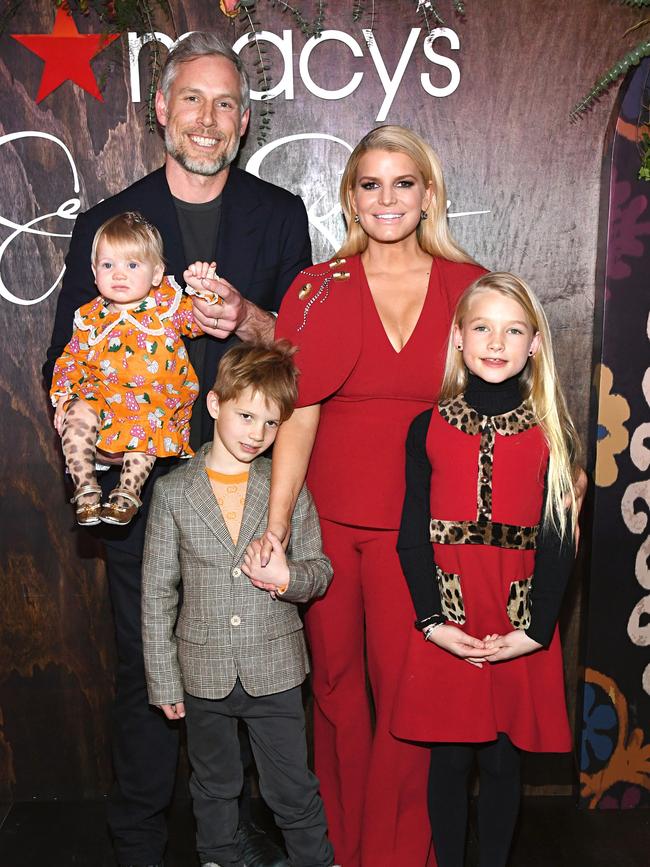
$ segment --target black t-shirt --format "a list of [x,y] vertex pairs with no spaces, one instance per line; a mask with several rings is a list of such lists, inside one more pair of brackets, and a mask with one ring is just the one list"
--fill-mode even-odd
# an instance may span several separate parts
[[[221,213],[221,195],[206,203],[189,203],[173,197],[181,234],[186,263],[190,264],[196,261],[212,261],[216,259],[217,242]],[[187,342],[189,358],[200,381],[204,365],[206,346],[206,338],[197,338]],[[196,450],[201,444],[201,429],[202,407],[198,398],[193,407],[190,430],[190,445]]]
[[186,260],[188,264],[197,261],[211,261],[215,259],[219,226],[221,213],[221,195],[206,203],[189,203],[173,197],[174,203],[178,217]]

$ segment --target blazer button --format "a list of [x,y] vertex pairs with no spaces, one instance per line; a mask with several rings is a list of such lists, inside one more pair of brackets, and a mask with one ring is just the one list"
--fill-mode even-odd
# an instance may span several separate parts
[[232,626],[237,627],[241,624],[241,618],[237,615],[235,615],[231,617],[230,622]]
[[241,570],[239,567],[235,567],[232,571],[232,577],[237,578],[241,576]]

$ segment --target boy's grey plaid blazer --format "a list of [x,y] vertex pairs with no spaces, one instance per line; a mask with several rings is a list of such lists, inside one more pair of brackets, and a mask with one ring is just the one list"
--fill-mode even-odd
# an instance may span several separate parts
[[[231,692],[238,676],[245,690],[253,696],[277,693],[300,684],[310,670],[302,625],[296,604],[324,594],[332,574],[330,561],[322,552],[320,527],[311,496],[304,487],[296,503],[291,530],[291,542],[288,554],[291,579],[286,594],[274,601],[269,594],[254,587],[240,568],[247,545],[264,532],[267,523],[271,462],[262,456],[251,463],[245,505],[238,542],[232,542],[205,471],[205,457],[211,443],[205,444],[191,461],[156,482],[149,514],[143,562],[142,608],[144,653],[149,697],[151,704],[175,703],[183,700],[183,690],[202,698],[223,698]],[[182,579],[183,603],[178,613],[178,588]]]

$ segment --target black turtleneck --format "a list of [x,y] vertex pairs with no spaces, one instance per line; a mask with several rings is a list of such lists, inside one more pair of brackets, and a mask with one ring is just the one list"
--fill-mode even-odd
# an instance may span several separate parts
[[467,385],[464,394],[465,400],[469,406],[481,415],[490,416],[501,415],[518,407],[522,402],[519,384],[519,376],[515,376],[500,383],[490,383],[483,380],[473,374],[469,374]]
[[[415,418],[409,429],[406,445],[406,492],[397,547],[400,560],[410,591],[418,620],[424,620],[434,614],[441,614],[441,602],[435,574],[434,554],[429,535],[431,466],[426,451],[426,441],[432,410],[428,410]],[[573,538],[562,541],[554,529],[542,525],[538,534],[531,594],[531,623],[525,634],[547,647],[552,638],[562,599],[574,560]],[[470,373],[464,396],[466,403],[481,415],[493,416],[512,411],[522,403],[518,376],[494,385]]]

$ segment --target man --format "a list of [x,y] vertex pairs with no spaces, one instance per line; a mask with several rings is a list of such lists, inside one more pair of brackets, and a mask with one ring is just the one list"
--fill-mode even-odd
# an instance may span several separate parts
[[[248,77],[238,56],[213,33],[193,33],[177,45],[165,62],[156,99],[157,118],[164,131],[166,155],[164,166],[78,217],[73,231],[44,376],[49,387],[53,366],[71,335],[74,311],[97,293],[90,266],[91,241],[98,226],[114,214],[135,209],[156,226],[162,234],[167,269],[180,283],[187,264],[197,260],[216,260],[219,277],[208,286],[224,300],[222,305],[212,307],[197,299],[194,314],[208,336],[189,343],[188,350],[201,386],[192,417],[191,442],[194,449],[210,438],[213,426],[204,400],[215,378],[220,355],[238,339],[264,339],[273,336],[274,312],[295,275],[312,262],[306,214],[302,200],[231,166],[250,117]],[[107,571],[116,629],[118,665],[113,722],[113,758],[116,781],[110,798],[108,819],[120,865],[161,865],[167,837],[164,814],[172,796],[178,752],[178,730],[148,705],[142,654],[140,615],[141,558],[148,505],[155,478],[168,470],[159,460],[142,493],[144,508],[128,529],[105,532]],[[250,850],[251,840],[242,839],[242,848],[250,865],[286,863]],[[118,468],[105,473],[106,491],[114,485]]]

